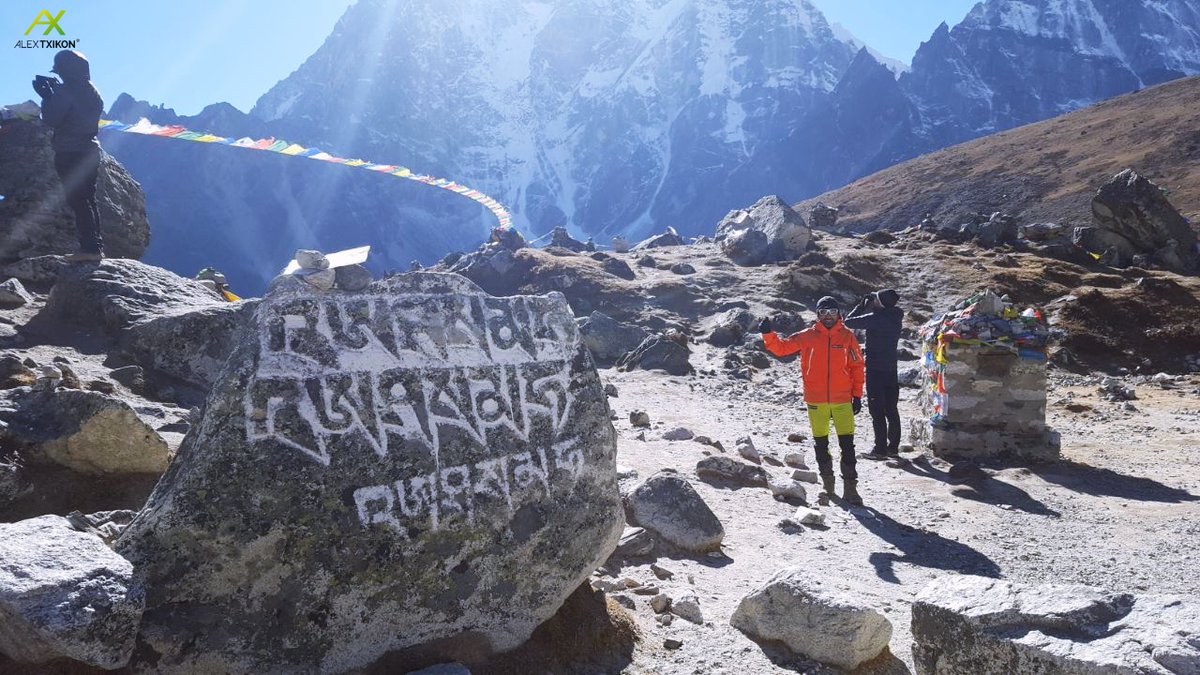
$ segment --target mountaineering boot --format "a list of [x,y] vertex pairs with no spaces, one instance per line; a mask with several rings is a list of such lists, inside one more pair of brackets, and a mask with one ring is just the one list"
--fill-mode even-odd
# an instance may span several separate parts
[[843,498],[847,503],[860,506],[863,505],[863,501],[857,490],[857,480],[846,480],[844,483],[844,487]]
[[830,497],[836,497],[836,490],[835,477],[831,475],[827,476],[821,476],[823,487],[823,495]]
[[861,455],[862,458],[875,461],[882,461],[894,457],[886,452],[887,451],[876,448],[868,452]]

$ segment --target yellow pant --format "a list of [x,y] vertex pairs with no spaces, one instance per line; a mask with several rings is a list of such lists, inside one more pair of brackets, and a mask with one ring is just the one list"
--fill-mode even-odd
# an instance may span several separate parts
[[811,427],[814,438],[826,437],[830,436],[830,420],[832,420],[838,436],[854,435],[854,415],[851,403],[833,404],[825,404],[808,404],[807,408]]

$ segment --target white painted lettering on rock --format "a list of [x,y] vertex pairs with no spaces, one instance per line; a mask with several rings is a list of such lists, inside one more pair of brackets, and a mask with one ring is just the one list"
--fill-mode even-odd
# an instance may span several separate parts
[[[552,479],[575,481],[583,471],[583,454],[574,448],[577,439],[560,439],[573,405],[570,368],[578,340],[576,326],[565,313],[548,311],[546,298],[524,297],[505,299],[447,295],[365,296],[346,298],[295,298],[263,306],[259,318],[260,359],[243,399],[248,442],[270,445],[333,469],[339,454],[367,448],[381,459],[402,454],[406,465],[422,469],[386,484],[361,487],[353,495],[362,525],[386,525],[407,539],[410,528],[435,531],[455,521],[473,522],[477,504],[493,504],[512,514],[514,494],[539,490],[548,495]],[[550,451],[494,452],[488,431],[502,429],[526,444],[540,424],[557,440]],[[484,453],[487,458],[466,462],[441,456],[447,434]]]

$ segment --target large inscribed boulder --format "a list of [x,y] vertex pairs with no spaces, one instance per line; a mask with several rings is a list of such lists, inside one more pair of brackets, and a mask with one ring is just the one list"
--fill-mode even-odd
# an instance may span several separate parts
[[460,275],[413,273],[377,282],[358,294],[283,284],[265,298],[211,393],[203,416],[140,515],[118,542],[118,550],[134,561],[148,600],[133,666],[213,672],[345,671],[366,667],[387,653],[416,667],[452,660],[467,662],[520,645],[613,552],[624,526],[615,471],[615,438],[603,389],[562,294],[492,298]]

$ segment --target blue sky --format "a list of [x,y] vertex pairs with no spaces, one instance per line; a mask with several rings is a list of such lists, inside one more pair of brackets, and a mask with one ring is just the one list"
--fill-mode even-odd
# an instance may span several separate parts
[[[39,37],[45,26],[37,28],[27,37],[23,34],[43,8],[54,14],[66,10],[60,24],[66,36],[50,35],[54,39],[79,39],[79,49],[92,60],[94,80],[108,103],[123,91],[155,104],[164,103],[182,114],[195,114],[206,104],[224,100],[245,111],[274,84],[289,74],[319,47],[351,0],[0,0],[0,36],[5,38],[0,81],[0,105],[36,98],[29,84],[34,73],[48,74],[55,49],[15,49],[16,41]],[[964,17],[976,0],[811,0],[833,22],[839,23],[884,55],[908,62],[918,46],[943,19],[952,25]]]

